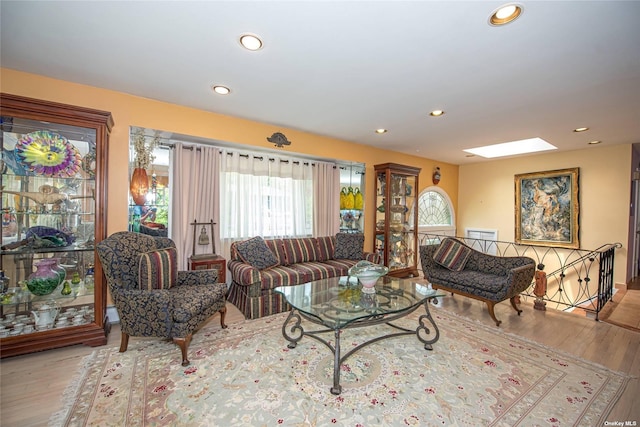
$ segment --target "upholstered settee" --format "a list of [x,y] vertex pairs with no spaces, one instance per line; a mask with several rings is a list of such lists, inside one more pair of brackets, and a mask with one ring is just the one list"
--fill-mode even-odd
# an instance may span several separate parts
[[496,318],[494,311],[494,305],[509,298],[513,307],[520,316],[521,311],[517,306],[514,298],[530,286],[535,272],[535,260],[525,256],[505,257],[494,256],[477,251],[456,239],[450,238],[444,238],[440,244],[423,245],[419,248],[422,267],[425,279],[429,281],[435,289],[440,289],[486,302],[490,316],[499,327],[501,321]]
[[227,284],[218,283],[218,270],[178,271],[177,266],[177,255],[175,243],[171,239],[164,237],[154,237],[139,233],[125,231],[115,233],[100,242],[97,246],[98,255],[106,277],[108,286],[120,319],[121,341],[120,352],[127,351],[129,336],[156,337],[172,339],[181,349],[183,367],[189,365],[187,351],[193,332],[205,321],[217,312],[221,314],[220,323],[222,328],[226,328],[225,321]]
[[313,238],[265,239],[257,237],[240,242],[234,242],[231,246],[231,253],[228,267],[232,279],[227,300],[232,303],[250,320],[289,310],[289,306],[282,295],[273,291],[277,286],[290,286],[327,278],[347,275],[348,269],[359,261],[364,259],[375,263],[380,263],[380,255],[363,251],[364,235],[359,233],[339,233],[335,236]]

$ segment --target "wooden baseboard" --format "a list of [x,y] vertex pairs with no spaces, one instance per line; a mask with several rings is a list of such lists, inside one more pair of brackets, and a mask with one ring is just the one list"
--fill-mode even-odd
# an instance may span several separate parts
[[627,291],[626,290],[628,289],[628,285],[625,283],[621,283],[617,282],[614,284],[614,288],[621,290]]

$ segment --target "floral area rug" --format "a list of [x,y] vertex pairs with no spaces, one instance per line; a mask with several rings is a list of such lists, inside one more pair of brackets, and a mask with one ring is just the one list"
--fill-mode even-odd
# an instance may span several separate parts
[[[603,425],[606,416],[626,386],[629,377],[600,366],[553,350],[435,308],[433,314],[440,331],[440,340],[427,352],[415,336],[403,336],[377,342],[353,354],[341,368],[342,395],[330,394],[333,375],[333,356],[326,346],[305,336],[295,349],[289,349],[281,331],[286,314],[233,324],[223,331],[213,321],[195,335],[190,347],[190,366],[182,368],[179,349],[169,341],[131,338],[127,352],[119,353],[117,348],[100,349],[87,357],[65,399],[68,407],[51,417],[51,426],[361,426],[594,426]],[[344,330],[341,341],[343,352],[366,339],[393,331],[387,325]],[[401,322],[406,326],[417,326],[417,315],[412,315]]]

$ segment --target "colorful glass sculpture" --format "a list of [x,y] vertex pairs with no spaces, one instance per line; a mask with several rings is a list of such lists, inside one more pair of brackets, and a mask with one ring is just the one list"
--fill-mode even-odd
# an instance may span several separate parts
[[22,136],[16,144],[15,151],[17,160],[25,166],[29,172],[48,177],[74,177],[79,170],[81,163],[81,155],[77,148],[72,144],[68,142],[66,138],[58,134],[47,131],[36,131]]
[[357,263],[348,270],[349,276],[356,276],[364,288],[373,288],[379,278],[387,274],[389,270],[386,266],[375,264],[366,260],[362,260]]
[[136,205],[140,206],[144,205],[146,201],[146,197],[149,190],[148,176],[145,169],[141,168],[135,168],[132,175],[130,185],[130,192],[133,200]]
[[359,188],[355,188],[354,191],[354,208],[357,210],[362,210],[364,201],[363,200],[363,195]]

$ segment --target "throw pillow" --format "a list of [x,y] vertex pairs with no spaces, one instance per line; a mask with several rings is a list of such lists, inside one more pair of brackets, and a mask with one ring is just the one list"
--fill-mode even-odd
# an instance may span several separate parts
[[177,280],[177,252],[176,248],[167,248],[164,249],[142,253],[139,259],[139,284],[140,288],[145,290],[160,289],[168,289]]
[[437,250],[434,253],[433,258],[436,263],[452,271],[462,271],[464,268],[473,250],[455,239],[445,238],[441,243]]
[[316,238],[316,240],[318,247],[318,261],[325,261],[330,260],[334,258],[335,246],[335,236],[324,236]]
[[360,233],[336,233],[336,240],[334,258],[337,259],[343,259],[362,260],[363,256],[364,234]]
[[286,259],[283,239],[279,239],[266,239],[265,242],[270,251],[275,255],[277,262],[276,266],[286,265]]
[[235,246],[241,259],[252,266],[261,270],[277,266],[279,263],[277,258],[269,248],[262,237],[256,235],[256,237],[240,242]]

